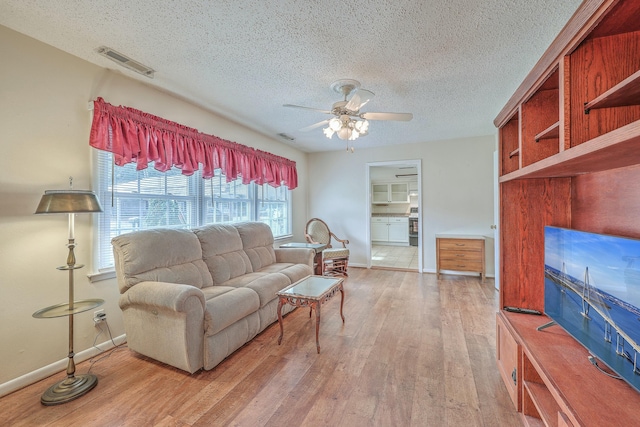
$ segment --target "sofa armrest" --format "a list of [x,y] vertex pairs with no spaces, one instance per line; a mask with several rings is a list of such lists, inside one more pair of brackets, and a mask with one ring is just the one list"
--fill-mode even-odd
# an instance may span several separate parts
[[199,288],[190,285],[161,282],[141,282],[132,287],[120,297],[120,307],[124,309],[129,306],[145,306],[163,308],[178,312],[184,312],[188,311],[186,303],[191,297],[195,297],[199,299],[203,309],[205,305],[205,300],[203,292]]
[[275,248],[276,262],[299,264],[306,264],[313,268],[313,263],[315,252],[313,249],[303,248]]

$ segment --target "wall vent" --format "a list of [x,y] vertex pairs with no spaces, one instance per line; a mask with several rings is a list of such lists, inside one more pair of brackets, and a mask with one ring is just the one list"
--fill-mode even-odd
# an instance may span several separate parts
[[289,141],[294,141],[295,139],[295,138],[285,133],[278,133],[277,135],[283,139]]
[[96,52],[105,57],[131,70],[150,78],[154,77],[155,70],[140,63],[112,49],[105,46],[102,46],[98,48],[97,47]]

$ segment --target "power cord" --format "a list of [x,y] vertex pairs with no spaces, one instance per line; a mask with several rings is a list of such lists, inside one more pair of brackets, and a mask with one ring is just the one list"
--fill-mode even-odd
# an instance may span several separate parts
[[619,376],[609,373],[604,370],[599,366],[595,356],[589,354],[588,359],[601,373],[602,373],[612,378],[621,380],[623,378]]
[[[99,358],[96,359],[95,357],[89,359],[90,365],[87,373],[89,373],[93,367],[94,364],[100,361],[109,357],[116,351],[119,349],[127,347],[124,342],[119,345],[116,344],[112,336],[108,322],[105,318],[104,320],[97,325],[100,330],[94,339],[93,347],[101,352],[107,354],[101,354]],[[106,325],[110,340],[113,345],[113,348],[109,350],[104,350],[97,346],[96,342],[100,336],[104,333],[104,329],[102,328],[102,324]]]

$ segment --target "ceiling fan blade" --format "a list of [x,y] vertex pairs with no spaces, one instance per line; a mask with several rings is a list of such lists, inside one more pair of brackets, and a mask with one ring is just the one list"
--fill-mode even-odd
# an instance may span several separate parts
[[304,128],[299,129],[299,131],[305,132],[308,131],[315,129],[322,126],[326,124],[331,120],[329,119],[322,121],[306,127]]
[[314,108],[296,105],[290,104],[284,104],[283,107],[287,107],[304,109],[314,111],[323,113],[328,114],[332,114],[331,111],[327,110],[322,110]]
[[382,120],[403,121],[410,121],[413,117],[413,113],[398,113],[376,112],[366,112],[368,113],[359,114],[361,118],[369,120]]
[[345,106],[346,109],[353,111],[359,111],[361,107],[368,103],[375,95],[374,93],[365,89],[358,89],[354,94],[349,101]]

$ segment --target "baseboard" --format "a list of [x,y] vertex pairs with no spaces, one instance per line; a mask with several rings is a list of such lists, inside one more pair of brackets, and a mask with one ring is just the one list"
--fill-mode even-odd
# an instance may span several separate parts
[[[66,370],[68,362],[68,357],[4,383],[0,385],[0,398],[27,386]],[[115,345],[109,340],[97,345],[100,349],[93,347],[75,354],[74,359],[76,364],[82,362],[111,349]],[[113,340],[118,346],[126,341],[126,334],[117,337]]]
[[[449,271],[445,272],[447,273],[441,273],[444,274],[457,275],[472,276],[479,277],[478,273],[459,272]],[[349,267],[360,268],[367,268],[367,264],[349,263]],[[422,270],[422,273],[427,273],[436,274],[436,269],[426,268]],[[489,278],[495,278],[495,276],[491,274],[488,274],[484,277]]]

